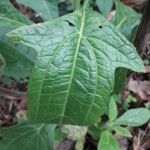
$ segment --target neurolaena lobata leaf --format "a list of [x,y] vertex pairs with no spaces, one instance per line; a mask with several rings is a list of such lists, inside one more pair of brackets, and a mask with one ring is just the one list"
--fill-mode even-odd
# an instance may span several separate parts
[[2,150],[22,150],[20,149],[27,150],[53,150],[54,138],[54,136],[56,125],[37,124],[25,123],[20,123],[20,124],[7,128],[1,128],[0,131],[1,134],[0,135],[2,139],[1,138],[0,145],[0,149],[2,146]]
[[71,124],[84,125],[92,124],[99,121],[100,115],[104,114],[109,97],[113,89],[114,79],[114,72],[117,67],[123,67],[131,69],[135,71],[143,71],[144,69],[143,64],[135,49],[118,30],[98,13],[91,10],[84,9],[80,9],[71,14],[59,18],[45,23],[18,28],[7,35],[13,40],[17,39],[17,43],[19,41],[37,50],[38,54],[37,60],[33,69],[29,85],[28,93],[29,97],[28,106],[28,115],[31,120],[37,122],[45,122]]

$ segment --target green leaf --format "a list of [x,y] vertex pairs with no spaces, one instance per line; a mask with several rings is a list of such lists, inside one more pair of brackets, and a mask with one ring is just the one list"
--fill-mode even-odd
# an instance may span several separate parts
[[108,131],[104,131],[101,135],[100,140],[98,144],[98,150],[119,150],[119,148],[120,150],[119,145],[116,139],[113,135],[111,135],[113,134]]
[[[4,74],[9,77],[12,77],[18,80],[21,78],[24,78],[30,75],[28,74],[30,73],[34,63],[36,59],[36,53],[33,49],[26,47],[25,46],[20,44],[21,45],[11,43],[10,41],[4,40],[5,41],[0,41],[0,52],[5,59],[5,66],[1,68],[0,67],[0,71]],[[14,54],[15,52],[15,56]]]
[[32,23],[25,17],[25,16],[20,13],[17,9],[13,7],[11,3],[10,4],[9,0],[0,0],[0,38],[4,36],[5,33],[11,30],[24,25]]
[[143,63],[141,59],[138,55],[133,45],[129,43],[123,35],[118,32],[113,25],[109,23],[106,19],[97,12],[91,11],[93,10],[80,9],[71,14],[64,16],[52,21],[36,25],[22,27],[11,32],[8,36],[14,41],[20,39],[20,42],[33,48],[38,52],[38,57],[31,75],[28,92],[29,97],[28,108],[28,114],[31,120],[38,122],[45,122],[81,125],[93,124],[99,121],[100,115],[104,114],[110,95],[113,90],[115,68],[124,67],[136,71],[144,71]]
[[[137,26],[139,25],[141,19],[141,15],[139,14],[131,8],[125,5],[121,2],[118,0],[115,1],[116,10],[116,14],[114,22],[114,24],[125,37],[132,42],[133,41],[134,41],[132,34],[133,33],[133,29]],[[127,72],[127,69],[121,68],[117,68],[115,76],[115,80],[114,93],[119,93],[122,88],[122,87],[124,83]]]
[[43,124],[41,125],[25,123],[22,123],[8,128],[1,128],[0,130],[2,138],[2,140],[0,143],[0,145],[4,147],[3,150],[22,150],[20,149],[27,150],[53,150],[54,134],[56,125],[47,125]]
[[111,99],[109,103],[109,113],[108,117],[109,115],[109,120],[110,122],[114,121],[117,117],[118,112],[117,109],[117,105],[114,99],[113,98],[112,96]]
[[[15,78],[16,79],[24,78],[24,77],[28,76],[32,66],[36,57],[36,54],[33,49],[29,48],[24,47],[26,46],[10,43],[5,37],[5,34],[11,30],[27,24],[29,24],[32,22],[29,20],[24,16],[15,8],[12,5],[8,0],[0,0],[0,52],[4,58],[6,62],[5,67],[1,68],[0,71],[4,74],[10,77],[10,76]],[[15,52],[15,56],[14,54]]]
[[102,0],[96,0],[96,2],[101,12],[104,16],[107,16],[110,11],[111,11],[113,4],[113,0],[104,0],[106,1]]
[[28,6],[37,12],[39,16],[40,16],[45,20],[51,20],[58,17],[59,15],[57,3],[57,0],[35,0],[37,1],[33,0],[17,0],[17,2]]
[[141,15],[139,14],[131,8],[125,5],[121,2],[118,0],[116,0],[115,5],[116,3],[116,15],[115,19],[114,24],[120,31],[124,36],[130,40],[132,34],[132,30],[137,26],[139,25],[141,19]]
[[135,109],[131,109],[126,112],[119,118],[114,122],[114,124],[119,125],[123,125],[136,126],[140,126],[146,123],[150,118],[150,111],[144,108],[139,108]]
[[88,132],[92,137],[93,138],[97,140],[98,138],[99,140],[99,136],[101,133],[101,129],[98,127],[94,125],[92,125],[88,127]]
[[116,126],[118,127],[113,127],[113,128],[116,132],[122,136],[128,137],[132,137],[132,136],[128,129],[124,128],[120,126]]

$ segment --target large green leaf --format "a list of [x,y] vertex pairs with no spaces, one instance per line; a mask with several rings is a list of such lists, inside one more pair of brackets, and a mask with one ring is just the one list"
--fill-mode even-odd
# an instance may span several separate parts
[[0,147],[4,148],[1,150],[53,150],[54,134],[56,125],[47,125],[43,124],[41,125],[25,123],[22,123],[15,126],[7,128],[1,128],[0,131],[0,135],[2,139],[0,142]]
[[135,49],[118,30],[98,13],[91,10],[82,9],[76,11],[73,13],[52,21],[36,25],[22,27],[13,31],[8,35],[13,40],[27,45],[37,50],[38,52],[38,57],[33,70],[29,85],[28,96],[29,94],[28,109],[28,114],[31,120],[39,122],[45,122],[60,123],[84,125],[91,124],[99,121],[99,116],[105,112],[107,103],[110,95],[113,89],[114,79],[114,72],[117,67],[125,67],[137,71],[143,71],[144,67],[142,62]]
[[59,15],[57,3],[57,0],[18,0],[16,1],[22,4],[26,5],[30,7],[34,10],[45,20],[51,20],[58,17]]

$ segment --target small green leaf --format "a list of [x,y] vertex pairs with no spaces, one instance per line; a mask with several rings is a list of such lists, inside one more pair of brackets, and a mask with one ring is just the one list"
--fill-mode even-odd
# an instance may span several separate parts
[[51,20],[57,18],[59,15],[57,3],[57,0],[17,0],[17,2],[28,6],[37,12],[39,16],[40,16],[45,20]]
[[126,137],[132,137],[132,136],[128,129],[125,128],[120,126],[116,126],[118,127],[113,127],[114,130],[119,134]]
[[23,123],[7,128],[1,128],[0,130],[2,139],[0,143],[1,146],[5,148],[3,150],[41,150],[53,150],[54,135],[55,129],[56,126],[54,125],[36,124]]
[[123,125],[136,126],[140,126],[146,123],[150,118],[150,111],[148,109],[142,108],[138,108],[136,109],[131,109],[126,112],[119,118],[114,122],[114,124],[119,125]]
[[117,117],[118,112],[117,109],[117,105],[114,99],[113,98],[112,96],[111,99],[109,103],[109,120],[110,122],[114,121]]
[[104,16],[107,16],[110,11],[111,11],[113,4],[113,0],[96,0],[96,2],[101,12]]
[[119,148],[120,150],[119,145],[116,139],[113,135],[111,135],[113,134],[108,131],[103,131],[105,132],[102,132],[99,143],[98,144],[98,150],[119,150]]

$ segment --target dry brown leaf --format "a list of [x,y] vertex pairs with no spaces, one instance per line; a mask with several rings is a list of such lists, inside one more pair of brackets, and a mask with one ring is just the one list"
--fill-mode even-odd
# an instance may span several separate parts
[[129,143],[126,137],[124,137],[116,133],[115,134],[114,136],[116,137],[116,138],[119,144],[120,148],[120,150],[128,150]]
[[141,99],[145,100],[149,100],[150,102],[150,81],[144,80],[146,81],[139,81],[131,79],[130,79],[128,83],[127,88],[128,90],[133,92],[137,94],[141,97]]
[[134,5],[139,5],[146,1],[147,0],[121,0],[123,3],[131,7],[136,6]]
[[150,73],[150,66],[145,66],[146,73]]

